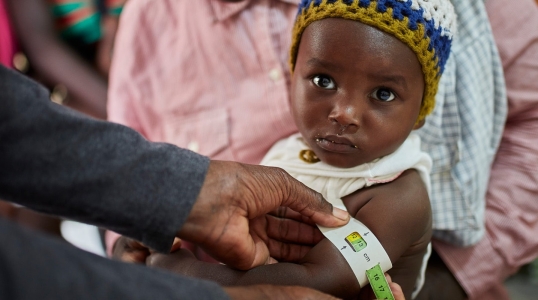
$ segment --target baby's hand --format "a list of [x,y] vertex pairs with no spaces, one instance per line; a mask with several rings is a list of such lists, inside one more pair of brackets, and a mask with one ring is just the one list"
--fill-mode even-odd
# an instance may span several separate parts
[[152,253],[146,260],[146,264],[151,267],[154,267],[168,270],[181,275],[197,277],[196,267],[195,269],[193,266],[198,260],[193,254],[192,252],[186,249],[179,249],[170,254]]
[[[112,258],[118,260],[126,262],[131,263],[145,264],[147,259],[154,251],[143,244],[133,239],[123,236],[121,236],[116,242],[113,249]],[[182,244],[181,239],[175,238],[172,246],[170,252],[172,253],[180,249]]]
[[121,236],[116,242],[113,249],[112,254],[112,258],[118,260],[125,262],[132,263],[136,263],[143,264],[146,262],[146,258],[151,254],[150,249],[141,243],[133,239],[123,236]]

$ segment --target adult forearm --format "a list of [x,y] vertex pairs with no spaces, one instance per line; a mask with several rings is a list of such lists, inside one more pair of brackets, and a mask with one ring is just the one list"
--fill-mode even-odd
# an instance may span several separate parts
[[55,214],[108,228],[141,241],[155,249],[167,251],[172,244],[173,238],[185,220],[201,188],[209,163],[209,159],[167,144],[154,144],[147,141],[135,131],[120,125],[93,120],[48,100],[48,92],[30,80],[12,71],[0,68],[0,150],[0,198],[15,202],[43,212]]
[[0,234],[3,240],[0,244],[0,299],[22,300],[33,299],[74,299],[87,300],[138,299],[229,299],[222,289],[214,283],[186,278],[141,266],[112,261],[84,252],[64,243],[29,232],[0,219]]

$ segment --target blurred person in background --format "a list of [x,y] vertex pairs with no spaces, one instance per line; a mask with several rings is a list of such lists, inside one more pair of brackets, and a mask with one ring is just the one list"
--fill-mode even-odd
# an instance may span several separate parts
[[0,64],[1,64],[7,67],[13,67],[13,60],[16,50],[16,44],[14,35],[13,31],[6,6],[4,2],[6,0],[0,0]]
[[[106,119],[107,76],[110,65],[114,38],[119,16],[126,0],[0,0],[0,63],[10,68],[15,68],[46,85],[52,92],[51,99],[99,119]],[[0,215],[16,221],[29,227],[57,236],[61,236],[60,219],[40,214],[24,208],[0,201]]]
[[19,70],[28,71],[30,76],[38,80],[50,88],[53,92],[52,99],[96,118],[106,119],[107,76],[110,65],[114,38],[119,16],[125,0],[49,0],[1,0],[6,2],[13,29],[21,51],[27,59],[19,55],[15,65]]

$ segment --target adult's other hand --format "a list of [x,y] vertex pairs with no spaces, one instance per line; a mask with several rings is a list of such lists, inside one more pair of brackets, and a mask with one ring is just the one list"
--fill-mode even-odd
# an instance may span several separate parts
[[334,208],[318,193],[308,188],[281,169],[276,168],[221,161],[211,161],[204,183],[197,199],[186,221],[177,236],[200,246],[209,254],[224,263],[233,267],[244,270],[274,261],[269,254],[269,250],[262,235],[268,231],[253,225],[260,222],[256,219],[282,206],[288,207],[316,223],[328,227],[335,227],[345,225],[349,220],[349,214],[341,210]]

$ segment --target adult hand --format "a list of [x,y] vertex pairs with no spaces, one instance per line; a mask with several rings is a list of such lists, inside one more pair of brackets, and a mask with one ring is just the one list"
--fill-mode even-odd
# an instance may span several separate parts
[[227,292],[231,299],[236,300],[261,299],[296,300],[334,300],[339,299],[334,297],[309,288],[296,286],[286,286],[264,285],[250,285],[252,286],[238,287],[228,287],[223,289]]
[[[292,262],[296,262],[303,258],[308,251],[324,237],[315,224],[308,218],[286,207],[281,207],[269,213],[252,220],[250,223],[252,230],[264,241],[268,248],[271,257],[279,261]],[[126,262],[144,264],[152,251],[141,243],[125,236],[120,236],[114,244],[112,252],[112,258]],[[179,249],[179,245],[176,241],[181,241],[176,239],[170,252],[173,252]]]
[[199,195],[186,221],[177,236],[200,246],[209,254],[224,263],[233,267],[244,270],[275,261],[269,257],[269,250],[264,241],[268,228],[261,228],[259,218],[283,205],[290,208],[318,224],[329,227],[344,226],[349,220],[349,214],[339,209],[334,208],[319,194],[306,187],[281,169],[276,168],[221,161],[211,161],[205,180]]
[[264,241],[268,248],[271,257],[279,261],[292,262],[296,262],[303,258],[311,248],[324,238],[324,236],[315,224],[308,218],[286,207],[281,207],[276,210],[258,218],[250,220],[251,230]]

